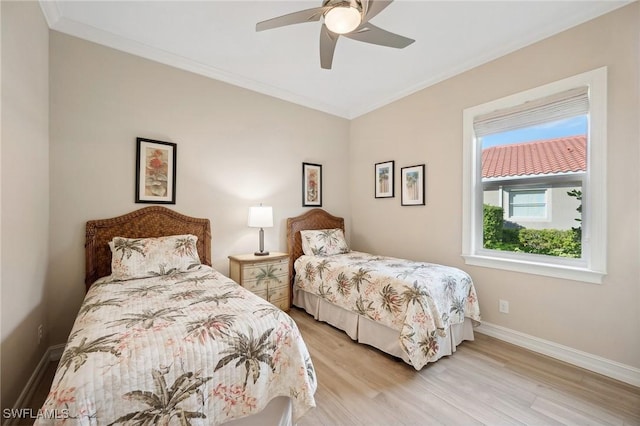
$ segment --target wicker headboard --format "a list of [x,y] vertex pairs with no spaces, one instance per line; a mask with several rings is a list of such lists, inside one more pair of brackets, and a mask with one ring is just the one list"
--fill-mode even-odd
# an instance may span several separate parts
[[113,218],[87,221],[86,226],[85,255],[86,263],[85,280],[86,290],[99,278],[111,274],[111,252],[107,243],[117,236],[131,238],[157,237],[173,235],[191,234],[197,236],[197,250],[202,263],[211,266],[211,231],[209,219],[195,218],[183,215],[167,208],[160,206],[152,206],[140,209],[124,215]]
[[344,219],[339,217],[334,216],[319,208],[315,208],[299,216],[287,219],[287,245],[290,258],[290,277],[293,285],[294,271],[293,264],[303,254],[300,230],[328,229],[339,228],[345,231],[344,223]]

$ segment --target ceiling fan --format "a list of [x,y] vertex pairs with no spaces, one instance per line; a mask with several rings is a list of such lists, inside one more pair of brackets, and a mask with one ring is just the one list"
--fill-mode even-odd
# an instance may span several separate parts
[[322,6],[300,11],[263,21],[256,24],[256,32],[294,24],[318,21],[322,18],[324,19],[320,34],[320,52],[321,68],[326,69],[331,69],[335,49],[338,38],[342,36],[355,40],[368,43],[396,48],[404,48],[414,42],[415,40],[392,33],[373,25],[369,21],[387,7],[394,0],[323,0]]

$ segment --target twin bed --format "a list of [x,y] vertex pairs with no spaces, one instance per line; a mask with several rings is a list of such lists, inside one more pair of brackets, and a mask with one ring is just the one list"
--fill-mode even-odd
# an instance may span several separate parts
[[[49,424],[71,418],[75,424],[261,424],[288,425],[296,423],[315,403],[316,377],[310,355],[294,321],[283,312],[211,268],[210,225],[208,219],[191,218],[157,205],[114,218],[86,222],[86,295],[70,335],[43,410],[58,415],[59,420],[40,418],[35,424]],[[349,251],[344,240],[344,221],[318,208],[286,221],[294,304],[317,318],[344,330],[352,338],[400,358],[417,369],[453,352],[460,341],[473,339],[472,321],[480,321],[476,292],[468,275],[458,269]]]
[[473,323],[481,321],[476,292],[469,275],[457,268],[374,255],[349,250],[344,240],[344,219],[332,215],[321,209],[313,209],[304,214],[287,220],[287,238],[293,282],[293,304],[304,309],[316,319],[330,324],[346,332],[353,340],[370,345],[401,359],[418,370],[445,355],[451,355],[463,340],[473,340]]
[[211,268],[210,225],[208,220],[188,217],[159,206],[146,208],[112,219],[89,221],[86,227],[86,283],[88,290],[67,342],[43,410],[59,419],[40,418],[35,424],[62,423],[84,425],[218,424],[230,421],[237,425],[286,425],[294,423],[315,404],[316,375],[308,351],[293,320],[283,312]]

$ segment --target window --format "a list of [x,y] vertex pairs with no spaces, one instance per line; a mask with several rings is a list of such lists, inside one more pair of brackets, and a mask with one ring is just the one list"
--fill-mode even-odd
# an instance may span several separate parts
[[530,190],[512,190],[508,191],[509,202],[508,215],[508,219],[543,219],[547,218],[547,202],[546,197],[547,193],[545,189],[534,189]]
[[463,221],[463,258],[469,264],[596,283],[600,283],[606,272],[606,210],[600,207],[606,205],[606,68],[602,68],[467,109],[463,113],[464,154]]

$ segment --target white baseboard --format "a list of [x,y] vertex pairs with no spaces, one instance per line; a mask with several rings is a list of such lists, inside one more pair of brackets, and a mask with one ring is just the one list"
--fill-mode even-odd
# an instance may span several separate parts
[[[66,344],[59,344],[48,348],[39,362],[24,388],[18,398],[13,408],[18,409],[24,408],[31,399],[40,383],[50,362],[60,360]],[[8,419],[3,425],[12,425],[16,420]]]
[[640,369],[575,349],[504,327],[489,323],[485,322],[473,330],[475,331],[551,357],[638,387],[640,387]]

